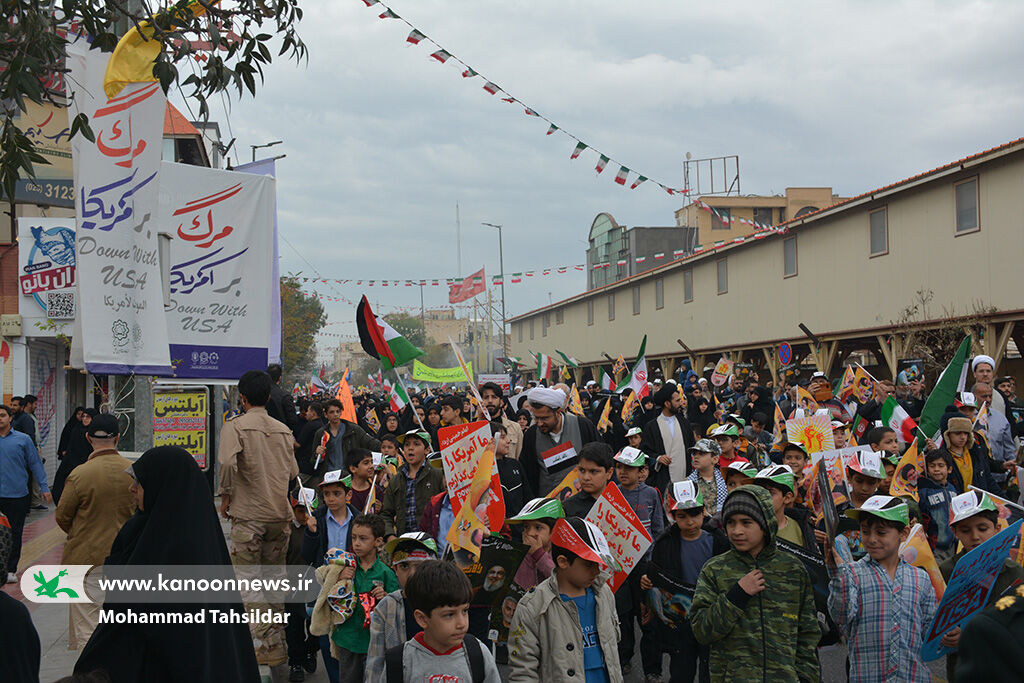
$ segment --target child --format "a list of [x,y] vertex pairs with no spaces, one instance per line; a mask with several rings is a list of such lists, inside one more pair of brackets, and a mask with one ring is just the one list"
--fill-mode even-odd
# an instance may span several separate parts
[[412,638],[422,630],[412,615],[411,607],[405,599],[404,589],[409,579],[423,562],[437,559],[437,548],[432,538],[421,532],[409,532],[386,543],[385,551],[392,561],[392,568],[395,573],[400,589],[387,594],[377,605],[371,615],[369,643],[366,664],[366,680],[375,681],[383,680],[384,661],[386,652]]
[[445,489],[443,471],[424,464],[431,444],[429,435],[414,429],[407,432],[399,438],[405,461],[396,475],[392,477],[383,495],[382,514],[385,520],[386,530],[389,539],[410,531],[417,531],[421,515],[432,497]]
[[723,476],[726,484],[727,495],[737,488],[744,485],[752,483],[754,477],[758,471],[753,465],[744,459],[737,459],[726,468],[722,469]]
[[[656,571],[692,591],[701,568],[713,556],[728,550],[728,544],[720,542],[718,538],[702,528],[707,507],[700,490],[693,481],[675,482],[666,497],[666,507],[674,522],[654,542],[649,562],[644,566],[640,581],[641,589],[648,591],[655,587],[649,574]],[[653,620],[655,632],[664,646],[670,653],[670,680],[692,682],[697,673],[699,659],[700,683],[707,683],[710,679],[708,664],[708,648],[696,642],[689,620],[684,617],[670,627],[659,619]]]
[[815,554],[818,554],[813,527],[809,523],[809,511],[793,507],[795,496],[795,477],[787,465],[772,465],[759,472],[753,482],[767,489],[770,493],[778,527],[777,538]]
[[878,486],[877,493],[881,495],[889,495],[890,490],[893,477],[900,460],[901,456],[897,454],[889,454],[883,451],[882,463],[885,476]]
[[[997,507],[989,496],[979,491],[972,490],[953,498],[950,506],[953,516],[950,524],[957,540],[963,545],[963,551],[940,563],[939,568],[945,581],[949,581],[956,564],[963,555],[973,550],[999,532]],[[1006,594],[1015,582],[1024,581],[1024,568],[1008,557],[996,577],[994,586],[990,594],[986,607],[993,605]],[[941,645],[957,650],[961,632],[961,628],[955,628],[943,636]],[[957,680],[955,674],[957,659],[956,653],[948,653],[947,658],[947,676],[949,681]]]
[[314,508],[312,516],[306,515],[302,543],[301,554],[306,563],[318,567],[324,564],[324,558],[329,548],[336,548],[343,551],[351,550],[352,527],[351,522],[360,512],[347,503],[351,484],[351,476],[343,477],[341,469],[325,472],[323,480],[319,485],[320,493],[325,504]]
[[592,442],[583,446],[580,451],[577,466],[580,483],[580,492],[563,501],[563,506],[567,517],[574,516],[585,518],[613,475],[615,466],[611,448],[603,442]]
[[849,509],[844,513],[859,523],[861,535],[868,555],[858,561],[845,560],[837,566],[834,547],[826,547],[826,561],[833,573],[829,588],[828,607],[834,621],[846,636],[849,650],[848,668],[850,681],[891,681],[927,683],[931,680],[929,669],[920,657],[921,645],[936,609],[935,593],[926,571],[906,563],[899,554],[899,546],[908,536],[908,508],[906,502],[891,496],[877,495],[871,497],[856,509]]
[[[725,478],[718,464],[721,451],[717,443],[710,439],[702,438],[689,450],[693,470],[687,478],[694,482],[704,502],[706,514],[710,516],[720,511],[728,494],[728,490]],[[729,472],[731,468],[726,468],[724,472]],[[733,469],[734,473],[741,470]]]
[[506,520],[509,525],[522,525],[522,541],[530,548],[515,574],[514,583],[527,590],[538,584],[550,576],[554,567],[554,561],[551,556],[551,532],[558,519],[565,518],[562,504],[558,499],[536,498],[528,502],[516,516]]
[[[346,469],[351,477],[351,492],[349,500],[349,504],[360,512],[378,512],[381,506],[380,498],[383,492],[374,482],[375,472],[372,452],[366,449],[352,448],[345,456]],[[375,509],[367,511],[365,507],[370,494],[371,488],[376,488],[375,494],[376,502]]]
[[[287,602],[285,607],[289,614],[285,630],[288,653],[289,678],[295,681],[304,681],[306,672],[313,673],[316,669],[316,654],[320,649],[318,638],[308,633],[308,620],[305,610],[305,604],[301,602]],[[289,537],[286,559],[287,565],[297,566],[308,564],[302,555],[302,547],[308,514],[304,503],[311,502],[300,488],[297,496],[290,496],[290,501],[293,512],[292,528]],[[305,489],[310,493],[309,498],[316,499],[311,490]]]
[[699,574],[689,617],[696,640],[709,647],[711,681],[772,681],[819,680],[816,644],[821,636],[809,576],[802,563],[791,554],[778,551],[775,542],[777,523],[769,492],[759,486],[745,485],[730,492],[723,509],[723,518],[732,549],[705,562]]
[[787,465],[793,473],[797,484],[795,505],[804,505],[807,498],[807,485],[803,483],[810,473],[808,469],[809,459],[808,453],[801,443],[787,442],[783,445],[782,454],[782,464]]
[[886,453],[879,451],[872,452],[860,451],[853,455],[847,465],[846,474],[850,487],[849,494],[849,503],[843,504],[847,507],[859,508],[870,498],[875,495],[880,483],[885,477],[882,464],[882,460]]
[[950,465],[946,455],[937,449],[925,454],[926,474],[918,479],[919,504],[928,539],[936,559],[940,565],[954,554],[956,540],[950,525],[950,507],[952,499],[957,495],[956,489],[948,481]]
[[398,438],[392,434],[386,434],[381,437],[380,451],[385,458],[397,460],[400,452]]
[[641,427],[631,427],[626,433],[626,438],[630,447],[639,449],[642,441],[642,431]]
[[838,420],[832,420],[830,424],[832,430],[835,449],[841,449],[846,447],[848,443],[848,434],[846,424]]
[[453,563],[436,560],[428,560],[420,564],[405,586],[406,602],[416,622],[423,630],[403,644],[389,649],[386,653],[383,674],[377,681],[418,683],[422,681],[443,681],[447,683],[501,683],[497,667],[489,650],[467,632],[469,603],[472,597],[472,588],[466,575]]
[[510,443],[506,427],[500,419],[490,422],[492,435],[495,439],[495,460],[503,496],[506,518],[511,517],[521,510],[525,501],[531,499],[527,488],[528,484],[524,477],[518,460],[508,457],[510,450]]
[[555,570],[549,578],[529,591],[520,601],[511,624],[509,645],[511,670],[510,683],[572,680],[622,682],[617,647],[619,628],[613,595],[599,571],[608,567],[611,560],[606,538],[598,528],[577,516],[557,520],[552,535],[552,555],[555,561]]
[[[655,645],[650,625],[643,624],[640,607],[644,602],[640,582],[641,571],[633,571],[615,593],[616,605],[620,621],[619,658],[623,665],[623,677],[627,676],[630,671],[635,639],[635,620],[641,622],[640,651],[645,678],[661,677],[661,654]],[[664,530],[665,518],[659,494],[657,490],[639,481],[640,472],[646,465],[647,456],[638,449],[627,447],[614,456],[619,486],[626,501],[637,515],[652,538],[657,538]],[[650,555],[650,547],[645,556]]]
[[370,617],[375,605],[389,593],[400,589],[395,573],[376,557],[383,540],[385,522],[379,515],[359,515],[352,520],[351,552],[356,556],[357,562],[354,570],[350,567],[343,570],[340,579],[353,579],[353,592],[357,598],[353,612],[349,618],[331,630],[332,652],[336,652],[339,665],[340,681],[363,682],[370,635],[369,629]]
[[866,433],[864,441],[871,447],[871,450],[876,452],[881,451],[888,455],[899,455],[899,441],[896,433],[892,428],[883,426],[873,428]]
[[952,464],[949,480],[960,494],[968,491],[971,485],[990,491],[997,491],[996,485],[992,477],[988,458],[979,448],[975,448],[976,442],[972,421],[964,417],[950,417],[943,435],[943,445],[941,449],[947,453]]
[[723,469],[727,468],[736,458],[742,457],[736,450],[739,443],[739,429],[733,424],[723,424],[712,432],[712,438],[718,443],[721,452],[719,458],[719,466]]

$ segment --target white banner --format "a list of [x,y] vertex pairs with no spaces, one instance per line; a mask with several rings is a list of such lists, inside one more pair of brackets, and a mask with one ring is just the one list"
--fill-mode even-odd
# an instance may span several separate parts
[[268,176],[242,173],[164,162],[160,172],[159,231],[171,235],[170,260],[170,303],[166,313],[171,355],[177,378],[237,379],[247,370],[267,368],[270,343],[273,257],[276,180]]
[[111,99],[105,96],[103,82],[109,55],[90,48],[83,38],[68,46],[69,89],[72,100],[68,113],[70,121],[79,113],[86,113],[96,140],[93,144],[79,134],[72,139],[77,237],[78,313],[75,324],[81,326],[80,342],[86,368],[94,374],[171,374],[158,255],[156,221],[158,181],[166,100],[158,82],[132,83]]
[[76,309],[76,290],[75,218],[51,218],[19,217],[18,223],[19,265],[18,275],[19,289],[19,312],[22,317],[22,334],[28,337],[54,337],[59,333],[71,336]]

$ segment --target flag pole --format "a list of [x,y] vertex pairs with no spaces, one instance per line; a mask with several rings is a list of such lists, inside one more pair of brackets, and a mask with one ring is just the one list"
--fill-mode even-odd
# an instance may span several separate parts
[[[409,392],[402,379],[396,367],[395,370],[395,375],[396,379],[406,395],[409,396]],[[423,431],[429,434],[429,432],[423,424],[419,417],[419,416],[414,407],[413,408],[413,414],[417,422]],[[411,404],[411,397],[410,402]]]

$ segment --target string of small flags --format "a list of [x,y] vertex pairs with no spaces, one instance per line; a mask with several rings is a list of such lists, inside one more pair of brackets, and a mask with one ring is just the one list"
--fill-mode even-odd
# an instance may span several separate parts
[[[467,283],[480,284],[484,278],[480,276],[469,276],[462,278],[436,278],[402,279],[397,280],[387,279],[324,278],[298,277],[303,283],[350,284],[362,287],[392,287],[445,286],[460,285]],[[547,276],[585,270],[584,263],[570,266],[563,266],[509,273],[505,275],[512,284],[518,284],[537,276]],[[504,282],[502,274],[490,277],[492,285],[500,285]]]
[[[398,20],[407,25],[411,30],[406,39],[406,43],[410,45],[428,43],[438,48],[428,56],[441,64],[453,63],[459,65],[463,79],[480,77],[484,82],[482,89],[492,96],[500,94],[503,102],[524,107],[525,116],[536,118],[548,123],[547,136],[559,133],[568,137],[576,143],[570,157],[571,161],[577,159],[588,149],[598,154],[598,160],[595,167],[596,173],[601,174],[609,164],[620,167],[614,179],[615,183],[625,187],[632,172],[634,177],[628,188],[634,189],[649,181],[649,177],[632,170],[621,162],[593,147],[558,125],[535,109],[497,85],[404,19],[379,0],[362,0],[367,7],[383,8],[378,18]],[[669,195],[684,195],[688,191],[651,180],[650,182],[659,186]]]

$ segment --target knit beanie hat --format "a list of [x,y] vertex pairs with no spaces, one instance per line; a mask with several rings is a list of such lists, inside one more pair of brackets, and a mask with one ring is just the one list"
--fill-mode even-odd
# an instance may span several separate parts
[[731,516],[737,514],[743,514],[748,516],[755,520],[764,531],[767,532],[767,524],[763,510],[758,501],[751,493],[737,489],[730,493],[725,501],[722,513],[723,523],[728,521]]

